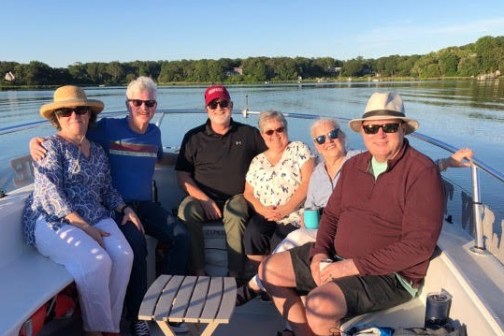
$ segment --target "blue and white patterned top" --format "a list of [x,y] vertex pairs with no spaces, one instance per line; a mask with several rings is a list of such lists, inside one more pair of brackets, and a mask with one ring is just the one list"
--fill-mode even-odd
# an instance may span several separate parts
[[34,226],[38,217],[42,214],[53,230],[58,231],[64,224],[69,224],[65,216],[76,211],[83,219],[92,226],[104,218],[113,217],[115,208],[123,204],[123,200],[117,190],[112,187],[109,163],[106,155],[102,147],[91,141],[90,158],[85,157],[76,145],[66,141],[57,135],[52,135],[43,144],[47,151],[46,155],[42,160],[33,163],[35,179],[34,190],[27,200],[23,215],[23,222],[25,238],[28,245],[35,245]]
[[[305,162],[314,157],[308,146],[299,141],[295,141],[288,144],[279,162],[274,166],[269,162],[264,153],[257,155],[252,161],[246,176],[246,180],[254,189],[254,196],[265,206],[279,206],[287,203],[293,195],[301,183],[301,169]],[[280,224],[291,224],[299,226],[300,216],[299,208],[288,216],[279,221]]]

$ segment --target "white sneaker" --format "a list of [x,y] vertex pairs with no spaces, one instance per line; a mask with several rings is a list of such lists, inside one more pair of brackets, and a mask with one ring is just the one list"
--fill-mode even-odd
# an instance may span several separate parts
[[186,324],[182,322],[169,322],[170,327],[172,331],[178,334],[188,333],[189,331],[189,330]]

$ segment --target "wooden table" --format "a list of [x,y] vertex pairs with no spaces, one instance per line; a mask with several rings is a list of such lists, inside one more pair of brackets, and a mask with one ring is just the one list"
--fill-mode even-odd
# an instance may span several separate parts
[[[159,326],[165,335],[175,336],[175,333],[171,330],[168,322],[185,322],[192,335],[211,336],[219,324],[228,324],[235,307],[236,295],[236,284],[235,279],[231,277],[183,276],[161,275],[152,284],[145,295],[141,305],[138,318],[147,321],[154,320]],[[207,324],[204,328],[199,324]]]

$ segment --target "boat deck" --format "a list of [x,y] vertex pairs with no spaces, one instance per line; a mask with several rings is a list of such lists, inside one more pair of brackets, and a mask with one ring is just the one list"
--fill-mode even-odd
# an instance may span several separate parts
[[[250,302],[243,306],[235,308],[230,324],[221,324],[212,335],[217,336],[233,336],[237,335],[244,336],[271,335],[275,335],[277,331],[285,329],[285,323],[276,310],[272,302],[267,302],[261,301],[258,297]],[[80,317],[75,317],[52,321],[45,326],[38,336],[59,336],[63,335],[70,336],[82,336],[85,334],[82,328],[82,323]],[[150,323],[150,327],[152,336],[163,336],[161,329],[154,323]],[[122,335],[129,336],[131,335],[128,324],[124,321],[121,327],[121,331]],[[183,336],[189,334],[179,334]]]

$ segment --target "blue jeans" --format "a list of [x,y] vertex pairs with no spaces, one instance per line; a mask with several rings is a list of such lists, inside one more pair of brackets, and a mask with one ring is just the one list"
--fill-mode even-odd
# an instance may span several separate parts
[[[169,249],[164,258],[160,266],[161,274],[185,275],[186,270],[190,246],[189,238],[186,227],[166,210],[156,203],[149,201],[134,201],[127,203],[135,212],[141,220],[146,234],[150,235],[166,245]],[[127,290],[126,299],[127,318],[131,321],[138,319],[138,311],[144,296],[147,290],[147,245],[145,237],[136,227],[133,223],[128,222],[124,225],[120,225],[122,218],[118,217],[117,222],[133,251],[134,255],[133,265]]]

